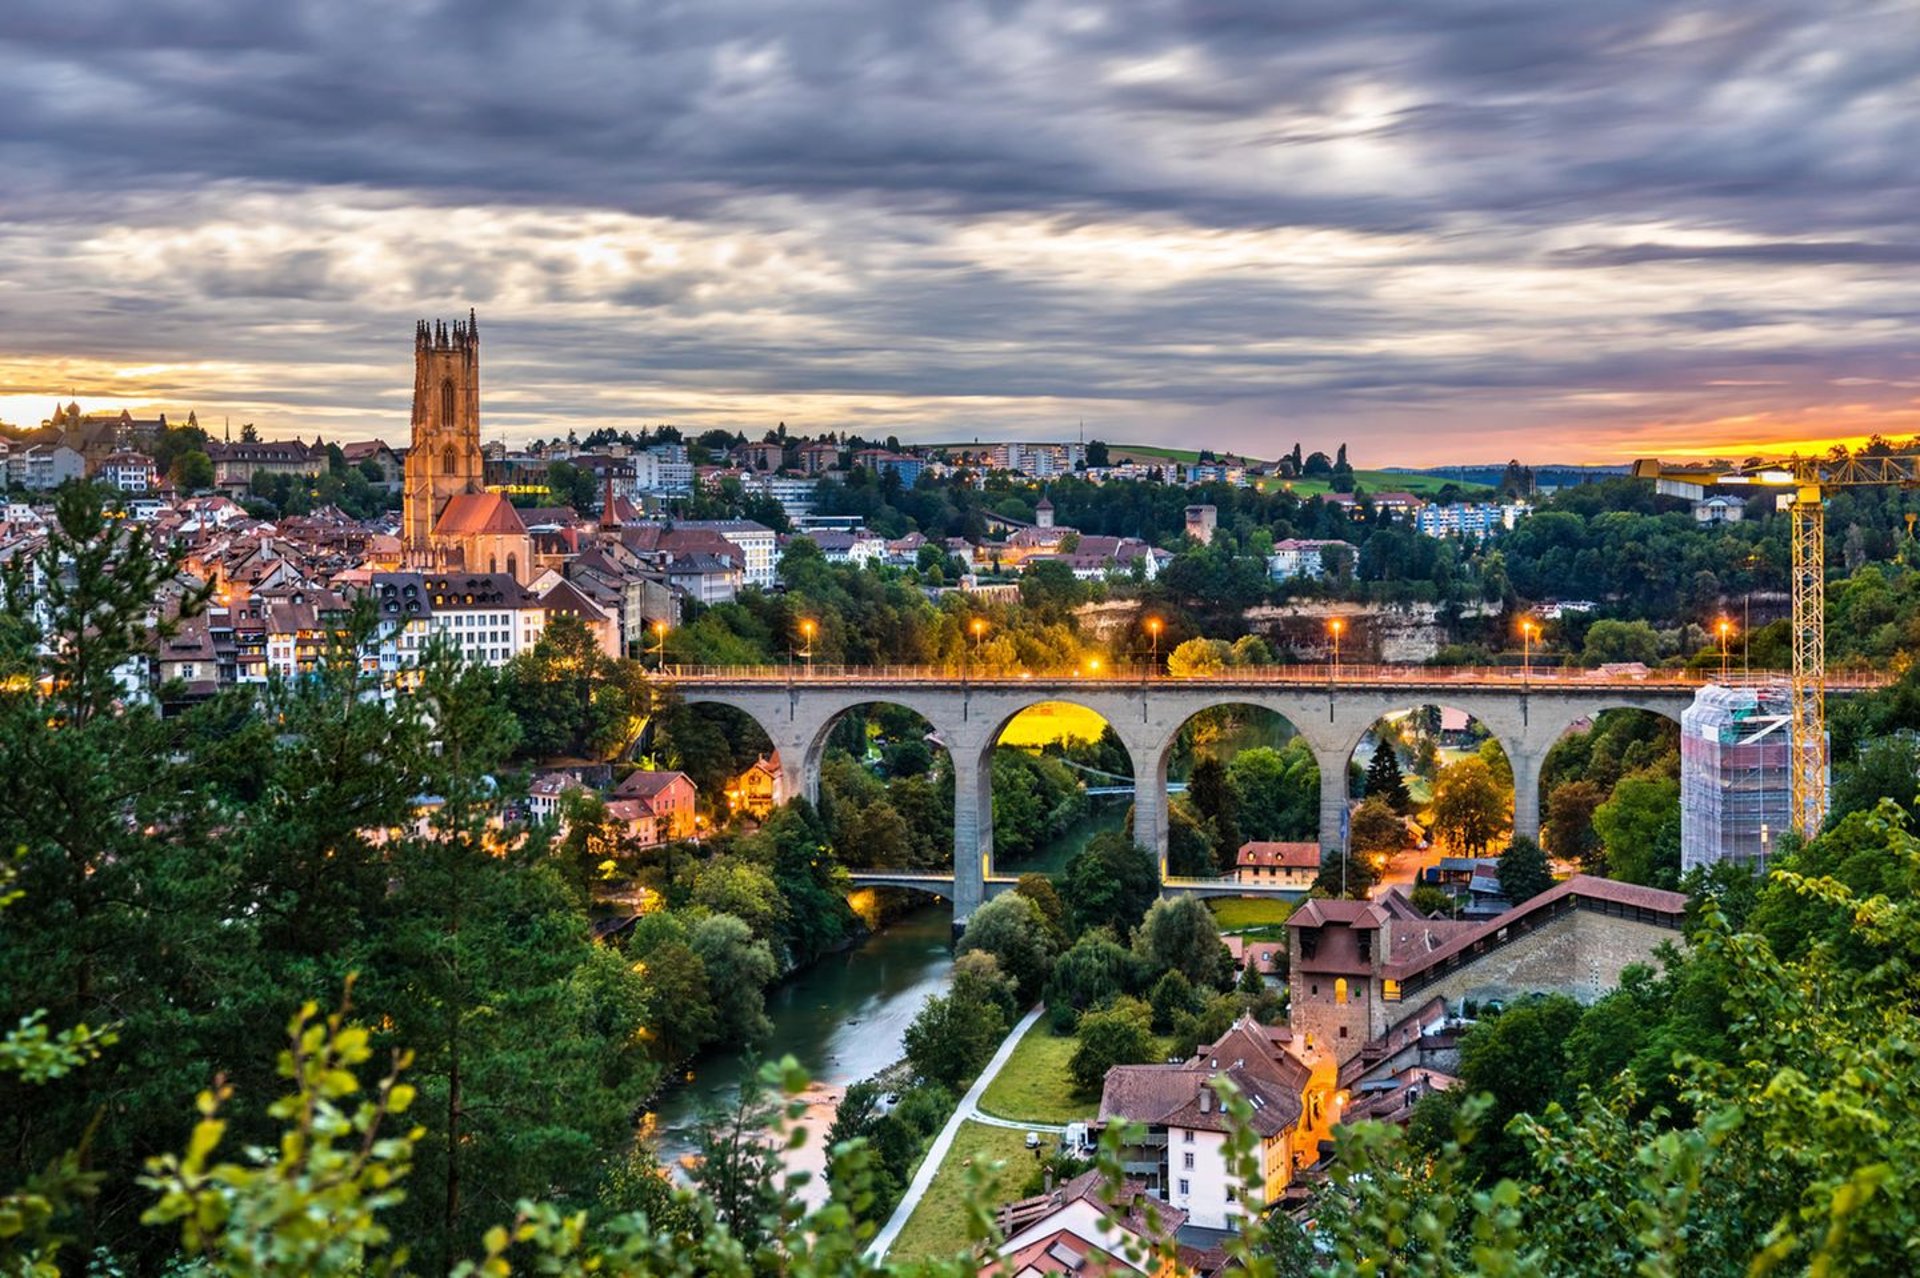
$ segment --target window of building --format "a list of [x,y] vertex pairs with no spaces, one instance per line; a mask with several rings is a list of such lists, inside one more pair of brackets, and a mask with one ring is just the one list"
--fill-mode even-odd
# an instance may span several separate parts
[[1191,1152],[1187,1152],[1183,1154],[1183,1170],[1193,1170],[1195,1163],[1195,1155]]
[[[453,381],[449,378],[443,381],[441,392],[441,420],[443,425],[453,425],[455,413],[455,393]],[[452,473],[450,464],[447,473]]]
[[1191,1129],[1183,1130],[1183,1141],[1189,1144],[1194,1143],[1195,1135]]
[[453,447],[449,445],[443,448],[442,457],[442,464],[443,474],[450,475],[454,474],[456,470],[456,455]]
[[1343,1025],[1339,1027],[1339,1037],[1345,1039],[1348,1035],[1348,1027]]
[[1385,979],[1383,985],[1383,998],[1387,1001],[1399,1001],[1401,994],[1399,982],[1393,979]]
[[1334,991],[1336,1004],[1345,1004],[1348,1000],[1348,981],[1344,978],[1336,978]]
[[1178,1181],[1178,1188],[1177,1193],[1184,1198],[1190,1194],[1190,1188],[1188,1179],[1183,1178]]

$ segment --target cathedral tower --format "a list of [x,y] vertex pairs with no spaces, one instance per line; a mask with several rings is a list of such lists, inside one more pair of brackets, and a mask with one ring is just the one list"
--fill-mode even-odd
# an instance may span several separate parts
[[466,323],[420,320],[416,326],[415,375],[410,448],[406,458],[402,532],[405,552],[415,563],[427,563],[434,550],[433,534],[441,514],[455,496],[484,493],[484,467],[479,445],[479,346],[476,318],[471,310]]

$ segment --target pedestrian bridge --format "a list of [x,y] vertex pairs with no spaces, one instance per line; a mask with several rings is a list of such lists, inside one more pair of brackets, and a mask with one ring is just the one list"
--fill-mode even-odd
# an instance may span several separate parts
[[[949,753],[955,774],[954,874],[934,877],[948,890],[925,886],[929,879],[881,871],[855,880],[879,886],[923,887],[952,899],[957,921],[964,921],[994,886],[1011,882],[991,874],[992,826],[990,755],[1005,725],[1021,711],[1048,700],[1070,702],[1101,714],[1125,747],[1132,763],[1136,839],[1166,861],[1168,763],[1178,732],[1193,715],[1214,706],[1241,705],[1273,710],[1291,723],[1314,753],[1320,773],[1319,835],[1322,848],[1339,848],[1348,804],[1348,764],[1367,730],[1382,717],[1426,704],[1463,710],[1488,727],[1512,763],[1515,784],[1514,831],[1537,838],[1540,821],[1539,776],[1547,751],[1573,724],[1605,710],[1628,707],[1678,719],[1699,688],[1713,681],[1698,672],[1537,670],[1518,667],[1286,666],[1229,670],[1214,678],[1175,678],[1143,669],[1104,672],[1100,677],[1019,672],[978,675],[962,668],[798,666],[669,668],[661,672],[685,702],[728,705],[754,718],[775,745],[787,794],[817,799],[820,764],[834,719],[856,706],[883,701],[913,710],[927,721]],[[1887,682],[1885,676],[1834,674],[1827,688],[1840,693]],[[1207,880],[1173,890],[1229,895],[1223,882]],[[1233,894],[1271,894],[1232,884]]]
[[[1159,894],[1163,897],[1191,896],[1200,897],[1251,897],[1281,899],[1296,902],[1308,895],[1305,890],[1262,884],[1241,884],[1230,878],[1197,878],[1165,877]],[[885,870],[851,870],[848,875],[853,886],[917,890],[952,901],[957,894],[955,875]],[[983,897],[989,899],[1017,887],[1018,876],[988,874],[983,877]]]

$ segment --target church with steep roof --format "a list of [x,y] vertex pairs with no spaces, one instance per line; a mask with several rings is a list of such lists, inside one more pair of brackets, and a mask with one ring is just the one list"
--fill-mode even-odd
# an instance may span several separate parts
[[402,541],[408,567],[508,574],[524,585],[533,578],[532,541],[523,520],[504,496],[486,490],[479,434],[479,341],[476,316],[471,310],[467,322],[419,321],[416,328],[415,376],[410,445],[404,464]]

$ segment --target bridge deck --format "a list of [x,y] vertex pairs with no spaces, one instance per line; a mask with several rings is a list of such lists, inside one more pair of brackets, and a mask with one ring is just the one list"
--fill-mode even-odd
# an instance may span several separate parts
[[[658,673],[671,681],[698,684],[847,686],[916,684],[1013,688],[1112,686],[1351,688],[1444,686],[1567,691],[1632,688],[1653,691],[1694,691],[1705,686],[1775,685],[1788,677],[1785,671],[1718,677],[1716,671],[1666,670],[1619,672],[1563,667],[1462,667],[1329,663],[1238,668],[1213,676],[1177,677],[1145,666],[1121,667],[1093,675],[1021,672],[976,673],[962,666],[903,665],[891,666],[768,665],[762,666],[667,666]],[[1836,692],[1886,686],[1894,676],[1885,672],[1831,671],[1826,684]]]

